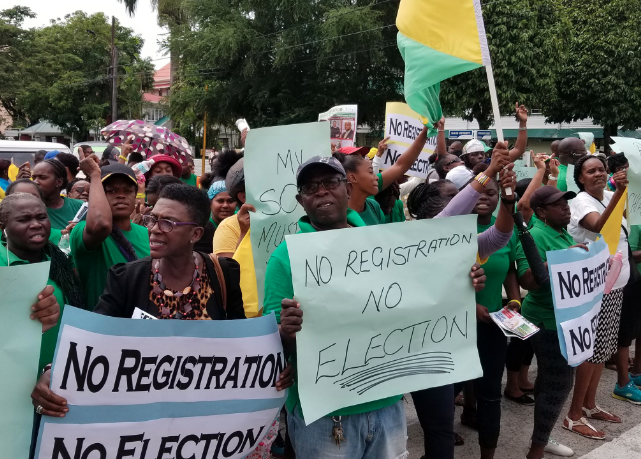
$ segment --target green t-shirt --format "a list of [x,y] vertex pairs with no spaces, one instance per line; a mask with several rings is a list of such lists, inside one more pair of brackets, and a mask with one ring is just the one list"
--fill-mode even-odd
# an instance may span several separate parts
[[[267,315],[274,312],[280,324],[281,301],[286,298],[294,298],[290,261],[286,241],[283,241],[272,254],[267,266],[265,277],[265,289],[263,314]],[[327,416],[346,416],[374,411],[392,405],[401,399],[400,395],[341,409]],[[290,412],[299,404],[299,395],[296,381],[289,391],[288,398],[286,404]],[[347,222],[354,227],[362,227],[366,225],[354,210],[348,209],[347,214]],[[316,231],[309,221],[308,217],[304,216],[298,222],[300,233],[307,233]]]
[[[45,365],[52,363],[58,335],[60,320],[59,318],[59,323],[42,335],[39,363],[39,370],[43,369]],[[8,252],[9,258],[9,262],[7,262],[7,253],[6,244],[0,244],[0,266],[14,266],[24,264],[29,264],[29,262],[18,257],[10,251]],[[60,307],[60,318],[62,318],[65,302],[62,291],[55,281],[49,278],[46,284],[54,287],[54,295]],[[44,255],[46,260],[50,260],[48,256]],[[35,304],[38,298],[34,298]],[[30,313],[30,310],[24,313]]]
[[58,209],[47,208],[47,212],[51,223],[51,228],[61,230],[66,228],[71,220],[73,219],[84,202],[80,200],[64,197],[63,198],[63,206]]
[[[495,312],[501,310],[503,306],[502,297],[502,289],[509,267],[515,265],[517,253],[517,248],[520,244],[516,232],[513,232],[512,236],[508,244],[491,255],[483,266],[486,277],[485,288],[481,291],[476,293],[476,302],[486,307],[489,312]],[[493,216],[490,225],[483,225],[477,224],[477,232],[480,234],[493,226],[496,219]]]
[[188,185],[190,185],[196,187],[198,186],[197,179],[197,175],[196,175],[192,173],[189,178],[184,179],[181,175],[180,180],[183,182]]
[[[628,240],[632,251],[636,251],[641,250],[641,225],[631,225],[630,228],[629,236]],[[637,264],[638,269],[641,274],[641,264]]]
[[557,183],[557,188],[562,191],[566,192],[568,190],[567,185],[567,166],[560,163],[559,168],[559,173]]
[[379,194],[382,190],[383,192],[383,178],[381,173],[380,172],[377,174],[378,180],[378,192]]
[[[556,330],[556,325],[552,292],[550,284],[548,286],[529,291],[522,304],[522,315],[539,327],[543,326],[546,330]],[[550,251],[567,249],[575,244],[574,240],[570,234],[564,229],[559,233],[537,218],[534,222],[530,232],[536,244],[539,253],[543,262],[547,261],[546,251]],[[518,276],[520,277],[530,268],[521,245],[517,246],[517,266]]]
[[387,223],[385,220],[385,216],[377,201],[372,197],[370,197],[365,200],[365,207],[364,211],[358,213],[361,218],[367,227],[369,226]]
[[[84,291],[87,309],[92,311],[96,305],[105,288],[108,270],[113,266],[119,263],[127,263],[126,259],[118,248],[111,235],[96,249],[91,251],[86,248],[83,239],[83,232],[87,221],[82,221],[75,226],[70,235],[70,241],[71,253],[74,259]],[[130,241],[138,257],[143,258],[150,255],[148,231],[145,227],[131,223],[131,231],[123,231],[124,236]]]
[[385,223],[389,223],[404,222],[406,221],[404,210],[404,205],[402,200],[396,200],[395,204],[390,214],[385,216]]

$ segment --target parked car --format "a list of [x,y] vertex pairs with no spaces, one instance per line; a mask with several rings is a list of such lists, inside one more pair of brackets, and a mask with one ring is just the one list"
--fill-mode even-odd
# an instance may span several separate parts
[[0,159],[10,159],[14,165],[19,166],[29,161],[32,168],[34,165],[34,157],[35,153],[41,150],[50,151],[56,150],[60,152],[71,153],[70,148],[63,144],[50,142],[26,141],[0,140]]

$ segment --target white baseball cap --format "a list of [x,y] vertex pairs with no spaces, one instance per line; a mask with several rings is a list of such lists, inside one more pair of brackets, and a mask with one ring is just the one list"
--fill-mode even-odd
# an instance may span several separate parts
[[484,143],[476,139],[474,139],[467,142],[462,151],[461,156],[468,154],[474,153],[481,152],[485,153],[486,149]]

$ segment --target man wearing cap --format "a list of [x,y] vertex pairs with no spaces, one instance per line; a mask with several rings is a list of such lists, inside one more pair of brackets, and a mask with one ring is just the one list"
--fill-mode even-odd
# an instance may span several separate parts
[[486,148],[484,144],[479,140],[473,139],[468,142],[463,148],[462,152],[460,156],[463,160],[467,168],[471,170],[478,164],[485,160],[485,156]]
[[[573,137],[565,138],[558,144],[558,156],[560,164],[557,185],[558,189],[562,191],[567,191],[567,173],[568,165],[574,165],[578,159],[588,154],[583,140]],[[570,180],[574,180],[574,177],[570,177]]]
[[[389,458],[402,457],[406,450],[406,419],[401,395],[343,409],[306,426],[301,411],[297,387],[295,384],[290,390],[286,405],[288,412],[288,429],[296,456],[302,458],[314,458],[327,457],[330,452],[334,458],[354,459],[362,457],[372,458]],[[301,165],[297,171],[298,201],[307,213],[299,221],[300,232],[304,233],[344,228],[366,226],[356,211],[347,208],[352,186],[347,180],[345,171],[339,161],[332,157],[324,158],[316,156]],[[287,245],[285,240],[273,253],[267,267],[265,282],[264,315],[274,312],[281,325],[281,336],[285,347],[295,352],[295,333],[301,329],[302,312],[295,300]],[[331,418],[340,419],[347,439],[338,446],[331,436],[334,423]],[[373,422],[377,427],[374,434],[368,426]],[[364,449],[372,453],[362,456]]]
[[93,157],[80,161],[80,168],[90,180],[89,206],[86,220],[77,224],[70,234],[70,246],[83,287],[87,308],[92,311],[104,289],[108,270],[115,264],[124,263],[148,256],[150,252],[147,228],[131,223],[130,217],[134,210],[137,188],[137,181],[133,170],[124,165],[114,162],[100,169]]

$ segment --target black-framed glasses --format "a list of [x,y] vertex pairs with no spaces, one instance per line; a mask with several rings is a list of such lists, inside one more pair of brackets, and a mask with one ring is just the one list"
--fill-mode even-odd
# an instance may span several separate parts
[[150,230],[157,224],[161,232],[168,233],[174,230],[176,226],[185,226],[183,225],[200,226],[196,223],[190,222],[177,222],[165,219],[158,219],[151,215],[144,215],[142,218],[143,225]]
[[460,158],[455,158],[457,159],[453,159],[445,164],[444,166],[446,167],[456,163],[462,162]]
[[327,191],[335,189],[343,182],[347,181],[345,178],[333,177],[321,181],[311,182],[301,186],[298,190],[300,194],[307,195],[311,195],[316,193],[321,185]]

